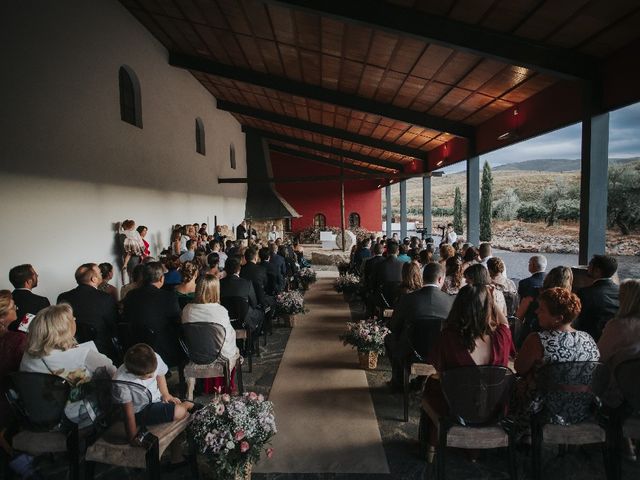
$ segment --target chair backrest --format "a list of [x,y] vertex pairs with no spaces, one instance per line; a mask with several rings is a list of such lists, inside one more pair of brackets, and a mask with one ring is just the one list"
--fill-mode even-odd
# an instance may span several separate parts
[[136,383],[105,378],[93,378],[85,388],[87,398],[90,398],[98,418],[95,423],[107,427],[111,424],[123,418],[123,412],[122,405],[132,401],[134,405],[145,406],[152,403],[152,396],[150,391],[142,385]]
[[380,289],[380,293],[383,301],[386,303],[385,308],[394,308],[396,304],[399,297],[400,291],[401,282],[393,281],[387,281],[382,284]]
[[517,310],[519,303],[519,295],[514,292],[502,292],[504,296],[507,309],[507,317],[514,316]]
[[497,422],[504,416],[514,382],[515,376],[509,368],[498,366],[467,366],[450,369],[442,372],[441,377],[442,390],[450,409],[451,416],[457,420],[461,425],[470,426],[478,426]]
[[237,296],[229,296],[221,298],[221,305],[227,309],[231,321],[236,323],[240,326],[244,327],[247,318],[249,313],[249,305],[246,298]]
[[195,364],[209,364],[220,358],[226,335],[226,330],[222,325],[210,322],[194,322],[182,324],[182,329],[184,344],[188,358]]
[[542,402],[541,411],[548,422],[559,424],[572,424],[581,422],[591,416],[594,406],[600,405],[600,399],[609,384],[610,377],[607,367],[603,363],[594,361],[551,363],[540,368],[536,377],[536,387]]
[[15,372],[10,374],[10,379],[12,387],[8,394],[8,398],[13,407],[17,410],[22,421],[31,428],[46,431],[58,426],[64,417],[64,411],[71,389],[70,385],[64,378],[50,374],[30,372]]
[[615,376],[616,382],[621,391],[626,402],[635,413],[640,413],[640,382],[638,381],[640,378],[640,358],[636,358],[627,360],[619,364],[615,370]]

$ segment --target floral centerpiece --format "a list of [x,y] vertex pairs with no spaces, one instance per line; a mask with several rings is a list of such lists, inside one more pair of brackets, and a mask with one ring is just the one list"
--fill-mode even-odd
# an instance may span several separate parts
[[298,282],[301,288],[307,290],[311,284],[316,283],[317,275],[314,269],[306,267],[308,268],[303,268],[298,271],[296,275],[297,275]]
[[282,292],[276,296],[276,313],[279,315],[288,315],[303,314],[307,312],[304,306],[304,298],[301,292],[293,290]]
[[344,275],[340,275],[334,282],[334,288],[338,293],[344,292],[349,293],[353,292],[359,288],[360,284],[360,279],[357,275],[351,274],[346,274]]
[[347,322],[347,332],[339,336],[345,345],[350,345],[357,349],[361,366],[364,368],[372,369],[376,368],[378,355],[383,355],[385,350],[384,343],[384,339],[391,331],[379,323],[371,320],[362,320],[357,322]]
[[[228,480],[250,476],[251,465],[258,461],[265,446],[277,431],[271,402],[264,400],[263,396],[250,391],[242,396],[232,396],[226,394],[215,396],[211,402],[195,413],[188,427],[189,441],[193,442],[198,455],[201,477]],[[274,451],[267,447],[266,454],[270,459]]]

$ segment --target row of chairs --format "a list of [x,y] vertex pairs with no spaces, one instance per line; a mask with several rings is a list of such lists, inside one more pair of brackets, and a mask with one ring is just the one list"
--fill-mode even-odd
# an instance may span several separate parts
[[[623,437],[640,439],[640,390],[637,383],[640,373],[640,359],[633,359],[618,365],[614,376],[624,395],[625,403],[616,410],[607,412],[603,407],[600,399],[610,383],[611,376],[607,367],[599,362],[569,362],[545,365],[537,374],[536,389],[543,399],[542,408],[530,417],[532,450],[531,457],[532,479],[542,479],[542,444],[573,445],[602,444],[606,477],[610,480],[619,480],[621,476],[620,452]],[[516,427],[508,411],[516,376],[509,368],[494,366],[473,366],[451,369],[440,374],[441,387],[449,409],[448,415],[441,415],[424,398],[422,403],[419,436],[422,450],[426,453],[429,435],[427,417],[437,426],[438,443],[435,459],[435,477],[440,480],[445,479],[446,454],[448,448],[480,449],[506,448],[508,452],[508,469],[511,480],[517,480],[515,441]],[[558,418],[565,418],[569,423],[557,422]]]

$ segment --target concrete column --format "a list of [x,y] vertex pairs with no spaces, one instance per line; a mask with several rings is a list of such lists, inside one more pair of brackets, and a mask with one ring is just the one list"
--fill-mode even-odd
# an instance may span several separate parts
[[480,159],[477,155],[467,159],[467,233],[466,235],[467,241],[476,246],[479,246],[480,220],[480,214],[479,210],[480,200]]
[[401,180],[399,185],[400,189],[400,240],[404,239],[407,235],[407,201],[406,180]]
[[423,234],[423,238],[431,236],[432,224],[432,203],[431,180],[431,176],[423,176],[423,226],[425,230],[425,234]]
[[582,123],[581,179],[580,223],[579,244],[579,263],[585,266],[594,254],[605,254],[607,212],[608,170],[609,118],[609,113],[586,118]]
[[391,223],[392,216],[391,193],[391,185],[387,185],[385,188],[386,222],[386,234],[387,238],[391,238],[392,234],[392,221]]

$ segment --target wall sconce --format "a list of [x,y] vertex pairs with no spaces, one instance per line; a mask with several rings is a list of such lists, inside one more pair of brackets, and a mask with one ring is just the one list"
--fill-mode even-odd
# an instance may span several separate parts
[[437,162],[436,165],[437,167],[441,166],[444,162],[444,160],[441,160]]

